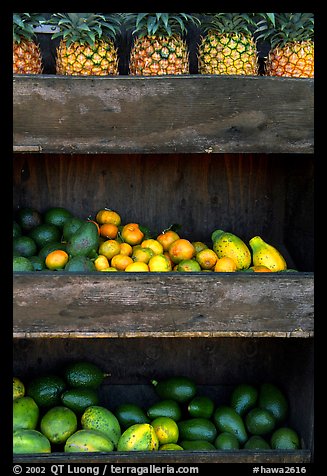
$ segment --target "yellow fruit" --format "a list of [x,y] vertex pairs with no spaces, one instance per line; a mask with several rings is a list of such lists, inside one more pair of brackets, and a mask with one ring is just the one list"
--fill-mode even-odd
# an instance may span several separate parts
[[123,226],[121,233],[121,236],[124,242],[126,242],[132,246],[136,245],[141,243],[144,237],[144,233],[140,230],[139,225],[135,223],[129,223]]
[[272,272],[268,267],[261,265],[257,265],[259,266],[251,266],[249,269],[253,270],[255,272]]
[[99,227],[100,235],[101,236],[108,239],[114,239],[117,237],[118,231],[118,226],[112,223],[104,223]]
[[129,264],[128,264],[125,269],[125,272],[149,272],[149,267],[146,263],[142,262],[133,262]]
[[17,377],[13,377],[13,400],[24,396],[25,394],[25,387],[22,381]]
[[107,268],[102,269],[99,271],[106,272],[119,271],[115,268],[110,266]]
[[98,211],[96,215],[96,221],[101,225],[107,223],[113,224],[117,226],[121,225],[121,218],[119,214],[115,211],[108,209],[105,208]]
[[156,255],[161,254],[162,254],[164,250],[162,244],[158,241],[154,239],[147,239],[143,241],[142,240],[141,247],[144,248],[150,248]]
[[167,256],[160,254],[161,255],[156,255],[152,257],[149,261],[148,265],[151,272],[165,272],[172,271],[171,263]]
[[232,233],[221,230],[216,230],[212,233],[213,249],[219,258],[226,257],[233,258],[237,266],[237,270],[248,269],[251,264],[251,254],[249,249],[242,239]]
[[171,418],[163,416],[155,418],[151,423],[152,428],[153,427],[158,439],[160,445],[171,443],[176,444],[178,440],[179,436],[179,431],[177,423]]
[[107,240],[100,244],[99,248],[98,253],[105,256],[108,260],[110,260],[116,255],[120,253],[120,245],[118,241],[116,240]]
[[226,256],[226,257],[219,258],[216,263],[214,269],[215,272],[233,272],[237,271],[237,266],[235,261],[231,258]]
[[108,268],[109,266],[109,262],[107,257],[103,255],[99,255],[94,261],[94,265],[97,271],[102,271]]
[[192,242],[192,244],[194,246],[196,253],[196,254],[200,252],[201,250],[206,249],[209,247],[204,243],[200,241],[196,241]]
[[120,254],[116,254],[111,260],[111,266],[115,268],[119,271],[124,271],[127,266],[133,262],[132,258],[130,256],[119,253]]
[[51,252],[46,256],[45,263],[46,267],[51,270],[56,270],[63,269],[67,263],[69,259],[69,256],[65,251],[61,250],[56,250]]
[[131,245],[127,243],[123,242],[124,243],[120,243],[120,254],[125,254],[129,256],[131,256],[133,251],[133,249]]
[[267,243],[259,236],[254,236],[249,242],[251,249],[252,247],[253,263],[254,266],[265,266],[274,272],[286,270],[287,269],[287,265],[285,260],[281,253],[273,246]]
[[140,247],[135,249],[132,254],[132,259],[136,262],[143,262],[147,264],[149,263],[149,261],[155,254],[153,250],[149,248],[145,248],[141,246]]
[[204,248],[197,253],[195,257],[196,260],[200,265],[202,269],[208,270],[212,269],[215,265],[218,259],[217,255],[213,250],[208,248]]
[[158,235],[157,240],[163,246],[163,250],[166,251],[168,251],[169,246],[175,241],[181,237],[173,230],[169,230],[167,231],[162,233]]

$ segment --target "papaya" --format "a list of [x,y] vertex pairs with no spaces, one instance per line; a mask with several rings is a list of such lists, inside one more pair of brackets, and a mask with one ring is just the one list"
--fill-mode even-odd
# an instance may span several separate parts
[[211,237],[213,244],[213,249],[219,258],[226,257],[232,258],[236,262],[237,271],[247,269],[250,267],[252,258],[250,250],[243,240],[239,237],[232,233],[221,230],[216,230],[212,233]]
[[39,453],[51,453],[51,446],[50,442],[47,437],[37,430],[33,429],[19,429],[13,432],[13,453],[16,454]]
[[28,396],[23,396],[18,398],[13,401],[13,430],[24,429],[36,429],[39,417],[39,408],[35,401],[32,397]]
[[252,250],[252,258],[254,266],[264,266],[271,270],[275,272],[279,271],[283,271],[287,269],[287,265],[285,260],[281,253],[273,246],[264,241],[260,236],[255,236],[248,242]]
[[145,423],[138,423],[140,424],[135,424],[126,429],[122,434],[118,442],[117,449],[119,451],[153,451],[159,449],[159,442],[158,438],[154,429],[151,424]]
[[66,441],[64,448],[64,452],[108,452],[114,450],[114,445],[112,441],[102,433],[97,430],[93,430],[81,429],[72,434]]
[[95,258],[99,243],[99,238],[98,229],[95,223],[91,221],[87,221],[83,223],[71,237],[67,244],[66,250],[70,257],[82,256],[91,258]]
[[121,429],[120,424],[116,416],[108,409],[104,407],[97,405],[92,405],[87,408],[84,412],[81,417],[81,425],[83,429],[93,430],[97,430],[101,432],[108,438],[112,441],[115,447],[117,446],[119,439],[121,435]]

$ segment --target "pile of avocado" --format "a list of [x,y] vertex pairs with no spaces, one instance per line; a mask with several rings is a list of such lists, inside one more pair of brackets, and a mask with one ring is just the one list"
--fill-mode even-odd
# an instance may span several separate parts
[[289,403],[283,391],[275,384],[266,382],[256,385],[249,383],[240,383],[233,388],[227,401],[218,403],[206,395],[202,395],[194,380],[184,376],[172,376],[158,381],[153,379],[149,384],[155,391],[157,401],[143,408],[134,402],[126,401],[111,409],[104,407],[99,398],[99,389],[107,375],[95,364],[88,361],[69,362],[60,374],[50,374],[34,377],[26,384],[18,377],[13,377],[13,450],[14,454],[62,452],[89,452],[179,450],[195,451],[242,450],[295,450],[301,447],[300,439],[296,430],[288,425]]

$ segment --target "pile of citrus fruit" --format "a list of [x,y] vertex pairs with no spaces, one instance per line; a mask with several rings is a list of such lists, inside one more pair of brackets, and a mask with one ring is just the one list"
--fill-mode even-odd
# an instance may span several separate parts
[[61,371],[35,377],[26,383],[16,375],[13,379],[13,453],[89,452],[177,450],[197,451],[282,449],[297,450],[302,446],[298,432],[288,424],[289,414],[289,402],[283,391],[273,383],[265,382],[260,384],[240,383],[234,386],[225,401],[202,394],[194,381],[187,376],[173,376],[149,382],[149,390],[155,395],[152,403],[141,406],[128,400],[122,401],[114,408],[108,408],[101,402],[99,389],[108,375],[99,368],[97,364],[87,361],[74,361],[66,365]]
[[249,246],[239,237],[232,233],[222,230],[214,230],[206,243],[199,241],[191,241],[182,236],[177,225],[172,225],[160,232],[152,233],[147,227],[131,222],[123,223],[120,215],[117,211],[106,208],[99,210],[94,216],[84,219],[75,216],[64,207],[50,207],[43,213],[33,208],[24,207],[16,211],[13,223],[13,271],[43,271],[92,272],[96,271],[105,272],[167,272],[171,271],[184,272],[263,272],[296,271],[287,267],[285,259],[277,249],[256,235],[249,242]]

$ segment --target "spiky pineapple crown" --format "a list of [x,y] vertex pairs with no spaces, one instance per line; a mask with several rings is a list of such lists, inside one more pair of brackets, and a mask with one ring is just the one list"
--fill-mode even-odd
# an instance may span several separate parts
[[258,13],[258,16],[263,19],[257,23],[258,27],[256,31],[258,33],[262,33],[256,38],[261,39],[268,40],[272,48],[278,46],[283,47],[286,43],[293,42],[299,42],[314,39],[314,17],[313,13]]
[[121,14],[115,13],[53,13],[48,23],[58,26],[60,30],[52,35],[52,40],[58,37],[62,37],[66,42],[68,46],[77,41],[82,44],[94,45],[97,40],[104,38],[115,40],[120,32],[121,22],[122,21]]
[[13,41],[16,43],[20,43],[23,39],[28,40],[34,40],[36,36],[34,30],[38,26],[45,22],[45,18],[43,17],[41,13],[13,13]]
[[187,33],[188,23],[200,24],[199,20],[195,15],[184,13],[124,13],[124,23],[127,30],[131,30],[133,35],[135,34],[140,38],[147,35],[152,36],[152,35],[161,36],[170,36],[174,34],[179,34],[181,35]]
[[202,13],[200,19],[201,17],[201,27],[206,34],[210,30],[214,30],[218,32],[223,34],[230,33],[242,33],[247,35],[251,35],[253,30],[256,26],[253,13]]

